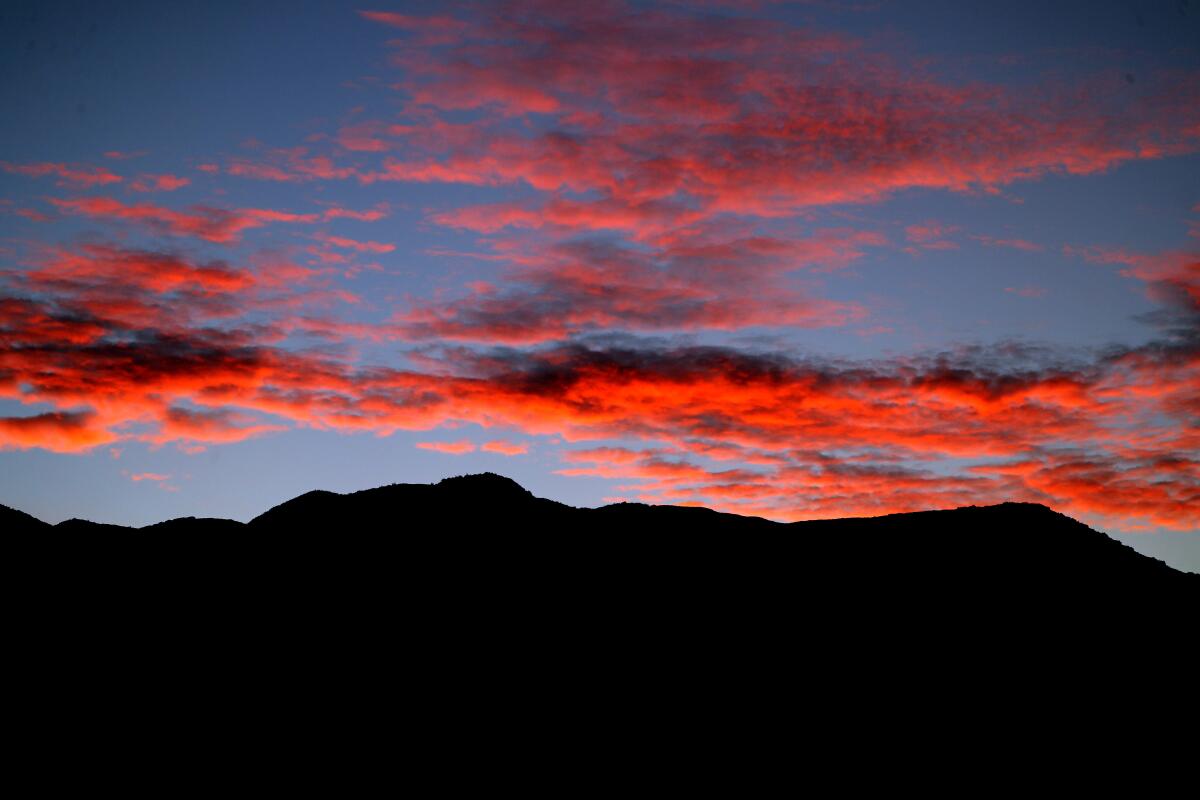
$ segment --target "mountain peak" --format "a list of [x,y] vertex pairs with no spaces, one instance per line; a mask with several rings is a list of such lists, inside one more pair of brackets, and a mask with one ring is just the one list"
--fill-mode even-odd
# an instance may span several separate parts
[[436,486],[448,490],[476,493],[481,492],[491,496],[510,495],[525,497],[532,497],[532,493],[523,487],[513,479],[491,472],[484,472],[448,477],[438,482]]

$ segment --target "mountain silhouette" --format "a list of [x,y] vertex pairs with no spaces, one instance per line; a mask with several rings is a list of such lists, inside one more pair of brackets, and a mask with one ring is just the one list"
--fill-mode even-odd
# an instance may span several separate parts
[[[1177,571],[1042,505],[1016,503],[886,516],[785,524],[704,509],[623,503],[585,510],[536,497],[508,478],[486,474],[348,493],[309,491],[245,522],[184,517],[137,529],[72,520],[51,526],[13,509],[0,508],[5,556],[0,565],[11,602],[9,642],[41,699],[61,696],[72,709],[102,703],[104,721],[135,706],[189,722],[218,710],[209,732],[234,728],[246,709],[296,731],[377,731],[381,720],[416,718],[419,732],[483,725],[489,740],[508,742],[531,712],[556,735],[562,718],[612,734],[642,736],[642,716],[671,718],[684,741],[727,728],[733,738],[791,746],[782,721],[835,731],[838,741],[851,741],[865,720],[889,720],[899,742],[913,739],[910,722],[941,713],[948,719],[1001,719],[1015,708],[1111,722],[1124,708],[1112,698],[1159,689],[1158,675],[1187,674],[1200,576]],[[1166,709],[1173,702],[1168,681],[1153,702]],[[954,739],[961,725],[945,722]]]
[[268,560],[306,570],[319,564],[344,570],[408,569],[418,561],[434,569],[478,570],[484,582],[501,573],[518,576],[536,568],[565,571],[578,579],[593,580],[606,573],[617,579],[662,580],[690,586],[709,578],[726,584],[798,586],[807,592],[861,586],[910,594],[941,588],[977,595],[987,593],[1128,595],[1200,590],[1200,576],[1182,573],[1043,505],[1020,503],[843,519],[782,523],[699,508],[620,503],[589,510],[536,497],[511,479],[490,473],[449,478],[434,484],[397,484],[346,494],[313,490],[272,508],[245,524],[225,519],[180,518],[137,529],[73,519],[52,526],[19,511],[0,506],[0,518],[11,542],[27,552],[49,549],[76,557],[114,558],[151,567],[154,559],[174,552],[198,570],[206,564],[243,565]]

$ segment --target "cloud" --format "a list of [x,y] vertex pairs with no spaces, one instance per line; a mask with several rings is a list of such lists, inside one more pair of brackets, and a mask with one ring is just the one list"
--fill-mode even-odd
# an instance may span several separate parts
[[[1038,501],[1102,524],[1195,529],[1200,483],[1200,338],[1195,254],[1091,247],[1067,251],[1139,282],[1156,308],[1154,342],[1077,354],[1010,343],[933,349],[881,361],[820,358],[766,348],[698,345],[752,327],[813,328],[864,320],[865,306],[821,295],[827,274],[852,269],[889,240],[860,224],[848,204],[874,203],[913,189],[980,194],[1055,173],[1085,174],[1197,148],[1200,111],[1194,74],[1110,85],[1104,76],[1014,89],[942,78],[921,64],[871,53],[857,40],[773,22],[612,4],[512,4],[468,18],[368,11],[362,17],[389,30],[403,98],[397,120],[363,120],[289,149],[252,148],[203,171],[310,187],[316,181],[402,181],[470,184],[471,204],[429,209],[431,222],[479,237],[476,251],[497,274],[429,297],[404,300],[389,319],[373,320],[371,302],[353,319],[338,317],[339,304],[359,301],[330,277],[342,267],[304,267],[272,253],[237,263],[97,242],[43,249],[0,275],[0,395],[31,413],[0,418],[0,447],[80,452],[127,442],[195,450],[298,428],[353,434],[483,427],[482,442],[424,440],[416,446],[438,452],[518,454],[530,446],[496,438],[497,433],[565,442],[564,472],[616,481],[628,495],[788,519],[882,513],[1006,500]],[[316,235],[324,258],[391,251],[392,245],[340,231],[387,215],[386,205],[358,211],[331,205],[307,214],[260,208],[171,207],[90,196],[50,200],[61,213],[134,224],[152,232],[229,245],[265,224],[330,225]],[[4,165],[9,172],[49,176],[79,189],[105,185],[102,171],[58,165]],[[936,221],[910,226],[898,246],[946,247],[968,234]],[[405,344],[390,364],[364,362],[356,340]],[[982,245],[1035,249],[1024,239],[976,236]]]
[[798,241],[759,236],[728,240],[711,237],[701,230],[654,249],[624,247],[596,239],[570,240],[530,253],[511,254],[520,263],[509,272],[503,287],[479,283],[469,296],[436,304],[424,303],[398,314],[392,319],[407,338],[419,340],[434,338],[516,343],[531,343],[561,339],[583,332],[602,330],[657,331],[710,329],[733,330],[756,326],[824,327],[841,325],[863,318],[865,310],[855,304],[822,299],[789,282],[789,275],[801,270],[818,271],[838,268],[861,257],[864,248],[882,243],[878,235],[831,229]]
[[[479,185],[524,184],[542,192],[594,193],[602,201],[654,213],[651,203],[683,198],[689,211],[773,217],[828,204],[874,202],[910,188],[981,192],[1052,173],[1091,174],[1127,161],[1194,151],[1200,142],[1200,90],[1193,74],[1165,74],[1135,87],[1104,74],[1082,82],[1021,88],[947,81],[916,63],[901,63],[867,51],[859,41],[773,21],[708,16],[611,4],[601,13],[579,6],[512,3],[470,18],[369,17],[408,31],[439,31],[439,36],[398,40],[395,61],[404,71],[400,85],[422,117],[420,125],[394,127],[391,139],[378,135],[397,154],[360,179],[455,182]],[[469,126],[451,122],[451,113],[482,112]],[[527,126],[513,127],[510,118],[525,118]]]
[[[282,346],[279,326],[223,317],[223,297],[254,299],[277,279],[269,274],[112,249],[60,257],[9,287],[29,294],[0,302],[0,394],[24,403],[50,404],[54,411],[0,421],[1,446],[79,451],[129,440],[194,449],[296,427],[381,434],[469,423],[597,446],[565,468],[625,481],[638,496],[664,501],[698,502],[785,519],[894,511],[1006,499],[1033,500],[1107,524],[1194,528],[1200,469],[1187,454],[1200,451],[1200,435],[1187,421],[1200,413],[1200,341],[1185,336],[1069,362],[1051,352],[1013,345],[961,349],[878,362],[846,362],[645,341],[555,344],[523,349],[425,351],[418,368],[367,367],[322,351]],[[180,293],[192,296],[197,308],[184,318],[157,309],[155,299]],[[472,452],[477,445],[463,441],[421,443],[444,452]],[[642,441],[638,452],[605,442]],[[489,440],[484,451],[503,452],[500,440]],[[267,305],[280,315],[292,309]]]
[[461,455],[474,452],[476,448],[474,444],[467,440],[462,440],[453,442],[418,442],[415,446],[419,448],[452,455]]
[[94,415],[88,412],[49,412],[25,417],[0,417],[0,449],[23,449],[35,447],[55,452],[83,452],[116,440],[118,436],[95,424]]
[[112,198],[92,197],[93,198],[57,199],[53,198],[49,201],[62,212],[96,218],[117,219],[136,222],[161,233],[184,236],[192,236],[218,243],[230,243],[236,241],[245,229],[262,226],[262,222],[251,217],[222,209],[197,207],[188,212],[181,212],[147,203],[128,205]]
[[187,211],[179,211],[148,203],[127,205],[113,198],[101,197],[68,199],[51,198],[50,202],[62,212],[102,219],[113,219],[135,222],[156,232],[179,236],[189,236],[221,244],[236,243],[246,230],[261,227],[269,223],[314,223],[322,217],[316,214],[297,214],[267,209],[247,209],[231,210],[202,206],[193,206]]
[[141,473],[127,473],[130,480],[134,482],[148,481],[157,482],[161,482],[169,480],[171,476],[166,474],[162,474],[149,472]]
[[165,174],[141,174],[129,186],[130,190],[138,192],[173,191],[188,185],[192,182],[189,178]]
[[373,209],[362,211],[353,210],[337,207],[328,208],[321,214],[325,220],[330,220],[343,218],[361,221],[376,221],[385,218],[388,214],[388,208],[386,204],[382,204]]
[[371,11],[358,11],[359,15],[365,19],[405,31],[419,36],[424,43],[433,45],[450,43],[458,40],[470,27],[467,23],[449,16],[438,16],[422,17],[391,12]]
[[906,239],[920,247],[927,249],[957,249],[958,245],[948,238],[953,235],[961,229],[957,226],[944,225],[933,220],[922,224],[910,225],[905,228]]
[[1018,239],[1010,238],[1006,239],[996,238],[984,235],[977,235],[972,238],[988,246],[1007,247],[1030,252],[1040,252],[1045,249],[1043,246],[1023,239]]
[[314,238],[332,247],[355,250],[359,252],[380,253],[387,253],[395,250],[395,245],[388,243],[382,243],[371,241],[360,241],[348,238],[323,234],[318,234]]
[[390,142],[378,135],[385,127],[380,123],[367,122],[358,125],[342,127],[337,133],[337,142],[344,149],[356,152],[384,152],[391,148]]
[[1068,246],[1063,249],[1066,254],[1080,257],[1092,263],[1106,265],[1121,265],[1120,275],[1144,282],[1147,298],[1160,306],[1159,310],[1144,319],[1154,324],[1174,329],[1175,336],[1192,337],[1200,327],[1200,252],[1189,250],[1168,251],[1159,253],[1143,253],[1121,248],[1095,246],[1079,248]]
[[520,443],[515,443],[504,440],[492,440],[482,444],[479,449],[482,451],[508,456],[513,456],[527,454],[529,449],[528,444]]
[[[866,230],[834,233],[781,223],[847,204],[875,203],[916,188],[983,195],[1051,174],[1096,174],[1128,161],[1196,151],[1200,142],[1200,86],[1194,74],[1174,73],[1132,86],[1103,73],[1020,88],[948,79],[922,64],[872,52],[852,37],[771,21],[617,3],[597,8],[513,2],[459,17],[363,12],[362,17],[406,33],[391,43],[406,104],[400,121],[362,121],[345,131],[346,147],[384,155],[374,168],[359,164],[353,174],[363,184],[390,181],[456,183],[494,190],[501,199],[431,211],[433,223],[482,235],[480,256],[509,264],[500,277],[428,300],[414,299],[392,319],[404,338],[531,345],[603,330],[643,333],[841,326],[868,318],[864,304],[822,297],[814,274],[861,259],[865,249],[888,244],[880,234]],[[910,248],[958,249],[960,227],[932,220],[905,228]],[[974,236],[982,244],[1035,252],[1042,247],[1025,239]],[[806,253],[841,238],[843,253]]]
[[308,148],[298,147],[289,149],[276,149],[267,151],[257,160],[245,157],[232,158],[224,169],[227,174],[246,178],[280,182],[299,183],[317,180],[340,180],[356,176],[359,172],[353,167],[336,165],[331,157],[324,155],[310,155]]
[[0,161],[0,169],[10,173],[35,177],[54,176],[58,178],[57,185],[85,189],[122,182],[123,178],[102,167],[84,166],[73,167],[64,164],[47,162],[26,164],[15,164]]

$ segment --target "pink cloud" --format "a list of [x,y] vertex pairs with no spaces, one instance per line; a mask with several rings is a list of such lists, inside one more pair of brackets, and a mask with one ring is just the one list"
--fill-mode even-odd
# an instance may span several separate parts
[[364,211],[359,211],[335,207],[326,209],[322,214],[324,219],[329,220],[343,218],[361,221],[377,221],[384,218],[388,215],[388,209],[385,204],[372,209]]
[[[470,58],[447,58],[438,40],[404,39],[396,60],[406,70],[402,87],[435,121],[406,128],[395,157],[385,160],[383,169],[359,175],[364,180],[438,181],[488,185],[524,183],[543,192],[594,192],[630,207],[683,195],[704,212],[777,216],[821,204],[876,201],[909,188],[982,191],[1056,172],[1088,175],[1130,160],[1194,151],[1200,137],[1200,112],[1166,111],[1200,106],[1194,79],[1165,77],[1150,88],[1125,89],[1118,106],[1102,107],[1100,86],[1055,87],[1013,92],[1002,87],[943,83],[918,65],[897,65],[865,52],[858,41],[767,21],[742,18],[716,20],[669,12],[641,13],[616,5],[598,17],[589,9],[514,4],[502,15],[467,21],[399,16],[376,19],[409,31],[441,29],[470,42]],[[459,130],[440,113],[468,109],[495,110],[466,130]],[[555,121],[551,129],[535,124],[519,134],[504,122],[505,117],[536,119],[542,114]],[[649,40],[655,47],[628,47]]]
[[910,225],[905,228],[906,239],[922,246],[932,246],[943,243],[947,238],[960,230],[959,226],[946,225],[933,221],[922,224]]
[[127,473],[130,480],[134,482],[148,481],[161,482],[169,480],[171,476],[166,474],[161,474],[149,472],[141,473]]
[[204,206],[194,206],[184,212],[149,203],[125,204],[113,198],[103,197],[87,197],[71,199],[50,198],[50,202],[63,212],[97,218],[115,219],[135,222],[158,232],[181,236],[190,236],[216,243],[227,244],[237,242],[244,231],[271,223],[313,223],[321,218],[316,214],[299,214],[266,209],[246,209],[230,210]]
[[1006,239],[996,238],[984,235],[971,236],[973,238],[988,246],[1007,247],[1030,252],[1039,252],[1045,249],[1043,246],[1023,239],[1009,238]]
[[59,163],[51,163],[47,162],[27,164],[14,164],[0,161],[0,168],[7,172],[33,177],[54,176],[58,178],[58,185],[86,189],[121,182],[123,178],[102,167],[74,167]]
[[168,174],[142,174],[129,184],[129,189],[138,192],[173,191],[188,185],[191,183],[190,179]]
[[423,449],[454,455],[462,455],[475,451],[476,447],[473,443],[467,440],[452,442],[420,442],[416,443],[416,447]]
[[322,234],[318,234],[314,237],[328,245],[339,248],[355,250],[359,252],[382,253],[387,253],[395,250],[395,245],[370,241],[359,241],[348,238]]

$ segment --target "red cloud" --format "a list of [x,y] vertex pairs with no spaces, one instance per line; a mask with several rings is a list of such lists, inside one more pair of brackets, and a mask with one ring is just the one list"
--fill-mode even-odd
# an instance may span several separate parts
[[161,232],[195,237],[218,243],[229,243],[237,240],[244,230],[262,225],[261,221],[230,211],[212,208],[196,208],[189,212],[181,212],[150,204],[126,205],[112,198],[96,197],[71,199],[51,199],[52,203],[63,212],[94,217],[127,220],[139,223]]
[[1101,264],[1121,264],[1127,267],[1121,271],[1123,275],[1141,280],[1147,284],[1147,294],[1152,300],[1170,306],[1182,307],[1184,314],[1200,316],[1200,253],[1185,251],[1176,251],[1157,254],[1145,254],[1118,248],[1095,247],[1083,248],[1065,247],[1067,255],[1078,255],[1091,262]]
[[907,240],[926,248],[941,249],[957,247],[954,243],[950,242],[947,237],[951,236],[961,229],[957,226],[951,226],[931,221],[923,224],[906,226],[905,231]]
[[188,185],[191,183],[190,179],[183,177],[166,174],[144,174],[138,176],[136,180],[129,185],[129,189],[138,192],[167,191],[173,191]]
[[435,305],[425,303],[392,318],[407,338],[436,338],[524,343],[561,339],[580,332],[617,329],[649,331],[711,329],[732,330],[754,326],[816,327],[842,324],[862,318],[864,311],[858,305],[822,300],[788,284],[785,276],[802,269],[832,269],[861,257],[863,247],[882,243],[876,234],[826,230],[806,240],[793,241],[759,237],[730,240],[713,239],[700,230],[649,252],[585,241],[557,244],[547,251],[513,256],[522,263],[510,272],[510,288],[499,290],[486,284],[466,298]]
[[298,214],[262,209],[229,210],[195,205],[187,211],[179,211],[147,203],[128,205],[112,198],[90,197],[91,198],[59,199],[53,198],[49,201],[63,212],[91,217],[132,221],[146,226],[158,232],[181,236],[190,236],[216,243],[226,244],[236,242],[245,230],[260,227],[271,222],[298,223],[313,223],[321,218],[315,214]]
[[233,319],[252,311],[287,313],[300,306],[326,304],[334,297],[317,272],[283,261],[265,261],[249,269],[232,267],[220,261],[197,263],[173,254],[89,244],[76,250],[51,251],[29,269],[9,277],[12,290],[45,299],[38,301],[13,297],[0,300],[0,322],[44,344],[61,342],[80,345],[120,331],[148,329],[183,336],[192,327]]
[[[481,185],[524,183],[542,191],[592,192],[628,208],[685,196],[692,211],[774,216],[817,205],[878,200],[904,188],[988,189],[1054,172],[1093,173],[1129,160],[1196,150],[1200,129],[1200,91],[1194,75],[1164,76],[1151,86],[1109,85],[1105,76],[1072,89],[1022,89],[945,82],[914,64],[895,64],[865,52],[857,42],[776,23],[739,18],[721,19],[613,5],[599,19],[584,7],[509,3],[502,15],[465,20],[395,16],[369,17],[409,30],[453,32],[457,44],[453,54],[441,48],[444,38],[402,40],[396,57],[406,76],[403,86],[423,115],[420,125],[396,127],[398,156],[362,179],[459,182]],[[451,124],[441,111],[497,110],[465,127]],[[516,132],[505,118],[527,117],[527,133]]]
[[21,449],[35,447],[57,452],[82,452],[116,440],[120,437],[97,424],[93,414],[85,412],[49,412],[27,417],[0,417],[0,449]]
[[[994,193],[1000,186],[1053,173],[1095,173],[1126,161],[1194,151],[1200,144],[1200,87],[1193,74],[1164,75],[1152,84],[1108,86],[1104,75],[1092,81],[1021,89],[944,80],[924,67],[872,55],[858,42],[776,22],[698,15],[675,9],[649,10],[618,3],[595,8],[518,2],[460,19],[366,12],[362,16],[412,34],[393,43],[408,103],[402,123],[362,122],[346,135],[373,151],[389,151],[380,168],[354,170],[358,180],[462,183],[482,187],[522,186],[534,196],[435,211],[431,218],[439,224],[492,235],[506,230],[512,238],[487,240],[494,252],[480,255],[512,263],[504,281],[436,302],[416,301],[392,319],[404,337],[531,344],[602,330],[645,332],[841,325],[865,317],[863,306],[821,298],[795,274],[820,268],[801,252],[817,236],[779,228],[778,220],[836,204],[874,202],[911,188]],[[914,247],[954,249],[959,228],[931,221],[904,231]],[[1033,251],[1041,247],[1024,239],[977,236],[983,244]],[[765,241],[781,251],[773,256],[754,249]],[[861,232],[857,248],[883,241]],[[849,249],[830,268],[862,255]],[[600,257],[579,256],[587,249],[605,250]]]
[[359,241],[348,238],[321,234],[313,237],[331,246],[346,249],[351,249],[359,252],[386,253],[395,251],[395,245],[370,241]]
[[51,175],[59,178],[58,185],[85,189],[121,182],[123,178],[102,167],[72,167],[59,163],[12,164],[7,162],[0,162],[0,168],[7,172],[35,177]]
[[[334,179],[430,181],[525,187],[526,197],[435,212],[435,222],[493,236],[483,257],[503,262],[506,280],[470,284],[471,294],[415,302],[385,324],[329,317],[332,302],[354,301],[313,270],[286,263],[235,265],[98,245],[48,254],[29,269],[0,273],[0,396],[37,408],[33,416],[0,418],[0,446],[82,451],[125,439],[194,449],[296,427],[380,434],[467,424],[590,445],[567,457],[566,471],[623,480],[630,495],[789,519],[874,513],[1015,499],[1041,502],[1109,524],[1195,529],[1200,478],[1200,359],[1196,257],[1090,249],[1083,256],[1120,267],[1160,302],[1160,340],[1074,362],[1006,345],[859,363],[673,344],[621,335],[840,324],[864,315],[862,307],[816,297],[814,274],[851,265],[886,240],[871,232],[821,229],[796,215],[827,204],[872,202],[911,188],[980,192],[1054,172],[1092,173],[1129,160],[1195,150],[1200,123],[1194,75],[1108,88],[1101,80],[1071,89],[1008,89],[943,81],[916,66],[873,57],[854,42],[777,24],[621,6],[519,3],[472,21],[365,11],[364,18],[402,30],[395,59],[405,70],[403,124],[365,123],[343,132],[337,161],[304,148],[262,151],[227,164],[227,174],[296,183]],[[297,214],[266,209],[169,208],[100,197],[53,201],[63,212],[133,222],[153,230],[226,244],[267,223],[305,224],[382,217],[384,210]],[[405,368],[364,365],[335,344],[348,337],[417,340]],[[444,340],[539,345],[521,350],[452,348]],[[418,443],[440,452],[473,453],[473,441]],[[390,245],[326,236],[326,244],[368,251]],[[945,230],[907,230],[917,244],[948,242]],[[478,450],[514,453],[524,446],[491,439]],[[1021,247],[1021,240],[978,238],[982,243]],[[386,148],[380,168],[363,167]]]
[[[429,429],[453,421],[592,442],[634,438],[653,445],[644,451],[597,450],[571,458],[592,463],[572,469],[626,479],[640,495],[661,500],[714,503],[726,509],[789,518],[872,513],[1003,499],[1030,499],[1113,524],[1152,524],[1183,529],[1196,526],[1193,497],[1200,486],[1200,464],[1184,454],[1200,450],[1200,434],[1182,422],[1200,412],[1200,349],[1185,341],[1114,353],[1090,364],[1029,367],[1027,354],[967,351],[881,366],[809,362],[714,348],[638,348],[562,346],[527,352],[455,353],[421,371],[358,367],[331,357],[277,346],[272,327],[218,327],[86,301],[107,280],[125,286],[106,290],[149,308],[162,291],[242,295],[257,289],[215,267],[163,264],[164,278],[153,269],[120,271],[68,261],[36,279],[42,295],[58,295],[57,303],[14,299],[1,306],[0,392],[22,401],[48,403],[60,410],[32,417],[0,419],[2,446],[81,450],[130,438],[194,448],[298,425],[349,432]],[[974,460],[973,470],[921,468],[947,458]],[[423,442],[434,449],[470,453],[473,442]],[[730,467],[708,468],[709,460],[735,461]]]
[[423,43],[428,45],[449,43],[458,40],[470,27],[467,23],[448,16],[421,17],[391,12],[369,11],[358,11],[359,15],[365,19],[400,29],[419,36]]
[[384,218],[388,215],[388,210],[386,204],[382,205],[373,209],[365,211],[358,211],[335,207],[326,209],[322,214],[324,219],[329,220],[343,218],[352,219],[362,221],[376,221]]
[[285,182],[305,182],[315,180],[326,180],[343,179],[355,176],[357,172],[353,167],[337,167],[332,159],[323,155],[309,156],[307,148],[300,147],[291,149],[273,150],[266,153],[263,161],[255,161],[245,158],[232,159],[225,171],[231,175],[262,180]]

